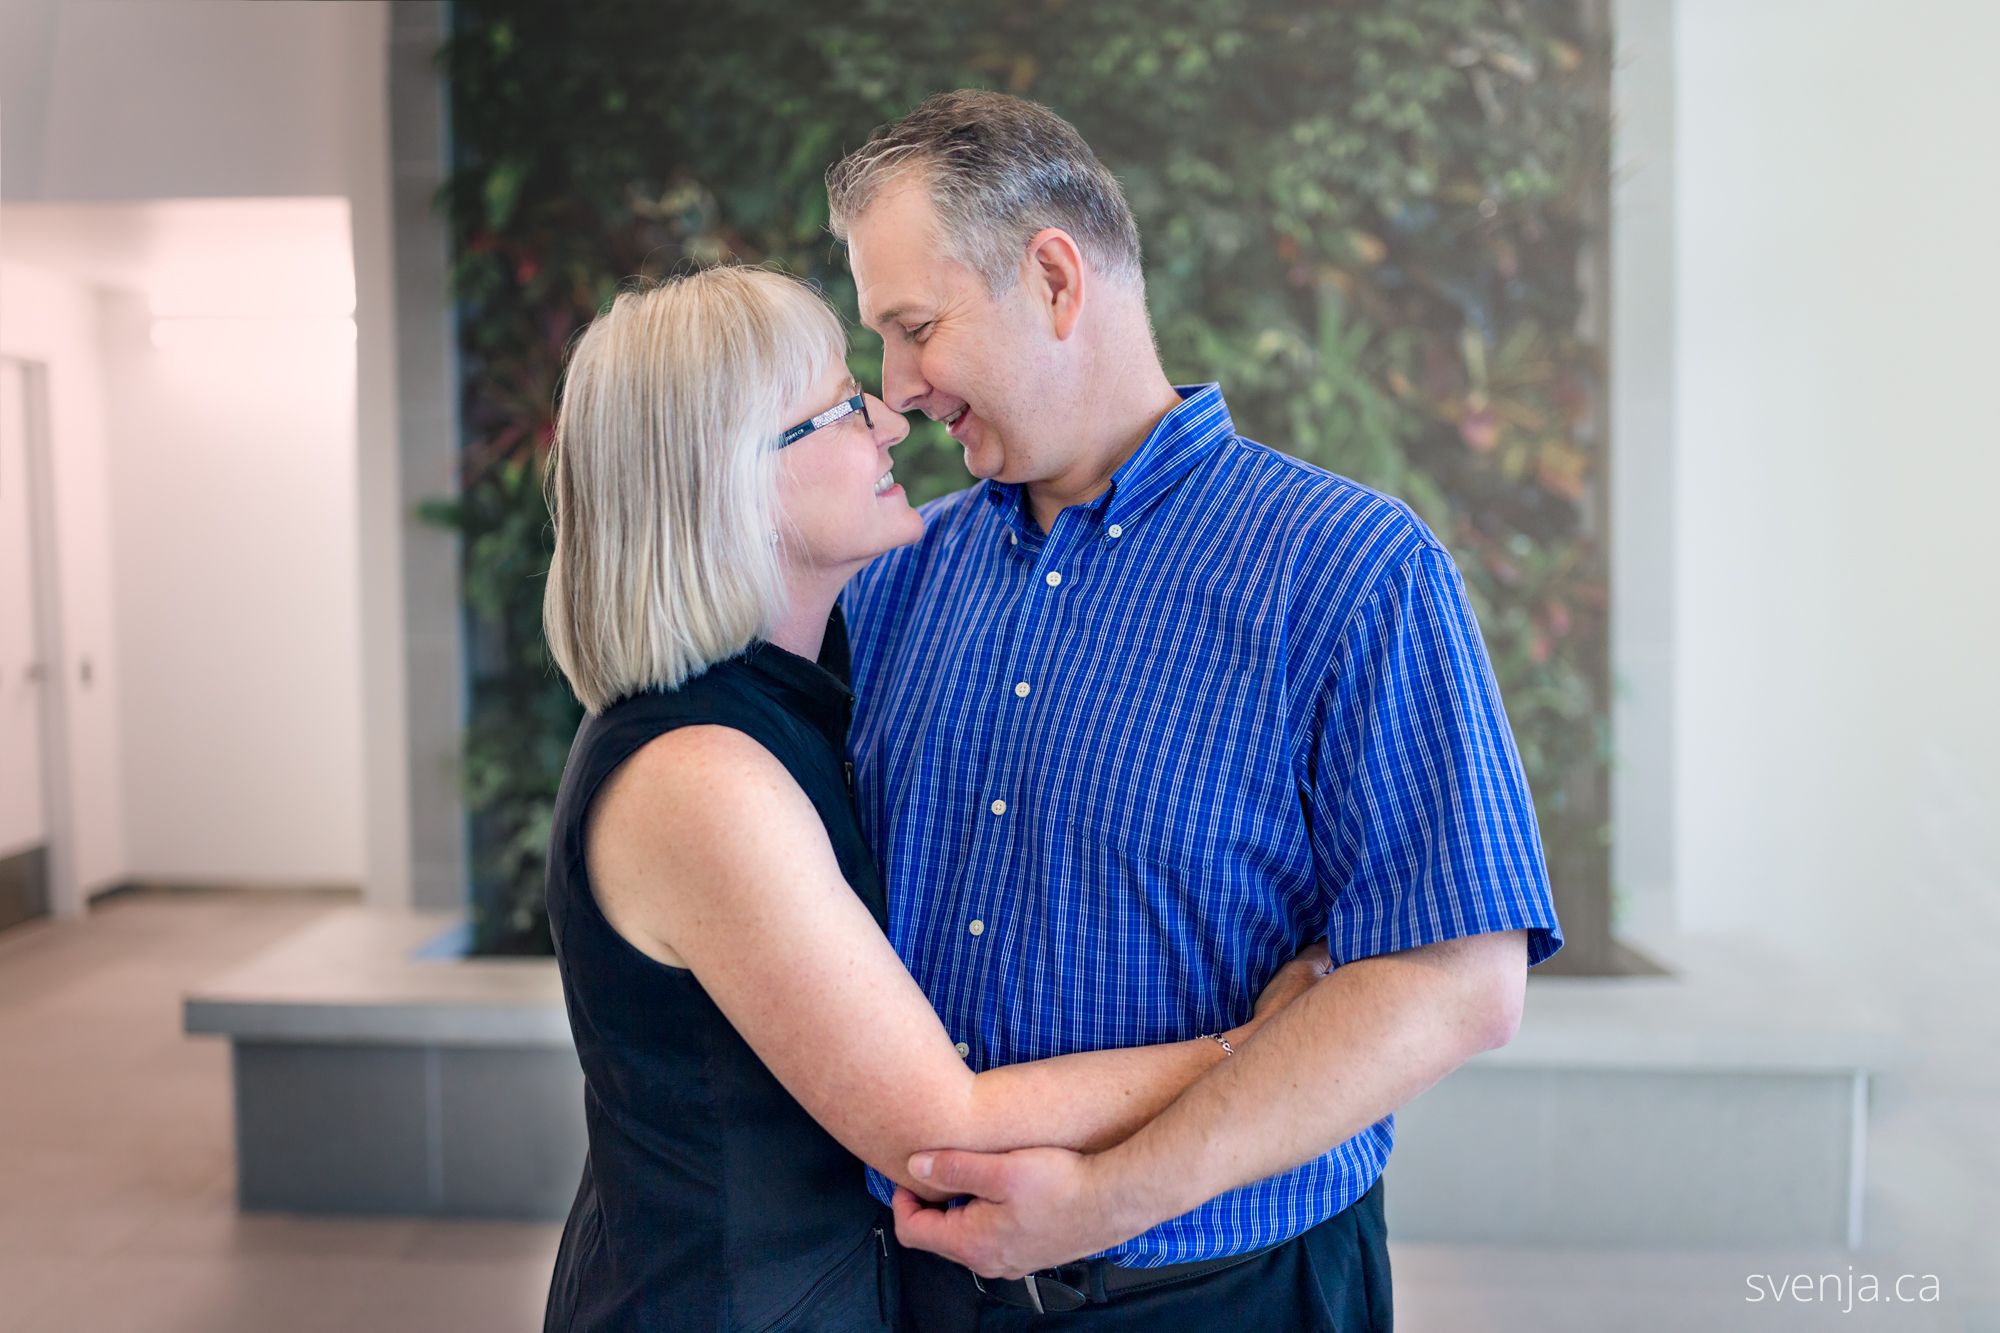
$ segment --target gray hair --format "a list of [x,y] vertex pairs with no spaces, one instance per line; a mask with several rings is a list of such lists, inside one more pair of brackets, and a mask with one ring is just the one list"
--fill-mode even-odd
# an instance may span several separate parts
[[650,688],[668,688],[741,651],[768,629],[782,606],[783,588],[775,545],[776,447],[786,411],[845,359],[846,340],[837,316],[810,287],[777,272],[745,267],[715,267],[620,294],[581,336],[569,362],[545,481],[556,540],[542,608],[549,652],[585,708],[594,715],[620,698]]
[[928,191],[946,253],[981,274],[993,295],[1009,290],[1015,281],[1029,240],[1040,230],[1055,226],[1070,234],[1094,269],[1134,287],[1142,283],[1138,230],[1121,188],[1073,126],[1045,106],[1009,95],[981,90],[962,90],[931,96],[897,122],[878,128],[867,142],[829,169],[827,176],[831,231],[845,243],[854,220],[890,185],[914,173]]

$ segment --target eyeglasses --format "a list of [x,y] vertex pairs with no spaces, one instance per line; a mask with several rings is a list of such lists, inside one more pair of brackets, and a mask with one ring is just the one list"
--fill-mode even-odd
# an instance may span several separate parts
[[842,420],[858,412],[861,416],[865,426],[872,432],[872,423],[864,394],[857,392],[854,396],[830,408],[807,421],[796,425],[783,432],[778,445],[780,449],[790,446],[813,432]]

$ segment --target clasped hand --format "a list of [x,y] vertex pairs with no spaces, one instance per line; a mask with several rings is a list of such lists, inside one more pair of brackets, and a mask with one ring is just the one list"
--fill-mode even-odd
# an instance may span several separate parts
[[948,1150],[915,1154],[909,1164],[912,1175],[952,1194],[972,1197],[948,1207],[929,1206],[908,1190],[898,1186],[892,1201],[898,1239],[906,1246],[933,1251],[989,1278],[1017,1278],[1109,1247],[1141,1228],[1123,1233],[1093,1178],[1094,1157],[1059,1148],[1032,1148],[993,1154]]
[[[1105,1167],[1104,1154],[1086,1155],[1060,1148],[1033,1147],[998,1154],[939,1149],[912,1155],[908,1166],[913,1177],[964,1200],[947,1207],[932,1206],[898,1186],[892,1202],[899,1240],[907,1246],[937,1253],[989,1278],[1017,1278],[1111,1248],[1159,1221]],[[1251,1021],[1231,1034],[1240,1042],[1332,970],[1325,939],[1320,940],[1279,969],[1258,997]]]

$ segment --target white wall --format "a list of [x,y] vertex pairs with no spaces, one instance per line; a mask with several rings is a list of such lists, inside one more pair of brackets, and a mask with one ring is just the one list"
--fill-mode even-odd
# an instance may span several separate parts
[[1643,938],[1675,929],[1675,817],[1674,504],[1674,188],[1675,8],[1662,0],[1616,0],[1611,220],[1611,643],[1613,676],[1612,868],[1618,933]]
[[1677,41],[1674,475],[1676,898],[1688,928],[1746,928],[1867,963],[1856,984],[1890,976],[1943,997],[1994,967],[2000,943],[2000,582],[1989,538],[2000,488],[2000,422],[1991,405],[2000,273],[1992,222],[2000,213],[2000,87],[1990,57],[2000,46],[2000,7],[1972,0],[1916,3],[1690,0],[1680,6]]
[[[316,499],[348,506],[349,530],[341,543],[314,552],[325,566],[297,581],[328,596],[332,616],[346,616],[346,639],[268,634],[264,674],[312,680],[323,691],[313,728],[338,728],[363,757],[357,770],[337,747],[321,771],[315,832],[298,838],[254,835],[233,854],[187,825],[188,773],[176,791],[155,765],[191,740],[182,722],[153,715],[164,689],[187,685],[187,668],[134,657],[126,681],[152,670],[157,680],[135,689],[122,715],[160,733],[135,743],[126,817],[133,831],[125,873],[135,878],[257,878],[280,882],[362,881],[378,902],[403,901],[409,878],[400,561],[404,509],[396,471],[394,304],[387,121],[387,8],[378,3],[213,4],[174,0],[9,0],[0,22],[0,197],[11,203],[335,197],[349,205],[358,342],[348,349],[349,401],[335,416],[347,431],[342,478]],[[217,603],[134,562],[120,566],[171,602],[144,609],[145,638],[179,614],[190,631],[180,651],[198,650],[192,626],[215,627]],[[297,735],[256,737],[244,716],[234,732],[210,733],[201,751],[179,753],[181,766],[204,752],[244,764],[265,744],[275,752],[296,748]],[[199,420],[186,381],[148,368],[145,401],[170,409],[172,431],[186,439]],[[269,390],[283,375],[252,389],[243,431],[327,444],[320,427],[279,431]],[[266,628],[273,604],[252,599],[234,607],[245,620],[234,645]],[[280,791],[294,770],[279,760],[265,773],[264,791]],[[184,532],[176,559],[219,554]],[[216,449],[247,446],[250,435],[224,433]],[[343,560],[338,589],[321,576]],[[245,540],[267,539],[250,518]],[[256,675],[242,662],[224,670]],[[122,495],[139,494],[121,475]]]
[[114,623],[110,485],[103,406],[105,397],[96,312],[91,290],[81,282],[10,263],[0,263],[0,354],[42,364],[46,375],[48,439],[63,660],[55,665],[62,687],[69,756],[68,815],[73,833],[71,862],[55,866],[53,911],[66,915],[79,911],[85,897],[126,877],[126,861],[117,696],[123,679]]
[[120,694],[128,858],[134,878],[169,882],[359,884],[364,867],[355,477],[355,341],[344,315],[297,309],[260,317],[155,321],[143,296],[107,295],[104,306],[105,372],[116,389],[110,408],[119,639],[129,665]]
[[[355,458],[359,536],[358,591],[366,894],[378,906],[408,906],[412,902],[413,864],[411,817],[410,685],[406,654],[405,552],[417,497],[403,493],[398,413],[400,396],[395,243],[389,115],[389,6],[371,3],[345,6],[341,53],[346,76],[339,98],[347,119],[341,170],[350,207],[357,299],[357,433]],[[454,382],[425,384],[447,403],[457,390]],[[456,737],[448,754],[430,756],[441,765],[448,760],[456,781]],[[416,200],[419,208],[430,206],[427,193]],[[448,451],[456,464],[455,431]]]
[[119,390],[111,412],[120,640],[130,664],[121,693],[129,861],[137,878],[163,881],[358,884],[363,874],[354,465],[354,343],[345,323],[323,320],[196,321],[192,345],[155,348],[143,300],[123,296],[107,303],[107,367]]
[[1992,221],[2000,214],[2000,87],[1990,57],[2000,45],[2000,7],[1981,0],[1923,0],[1895,7],[1864,0],[1680,0],[1674,22],[1672,432],[1672,560],[1673,897],[1684,928],[1756,936],[1816,969],[1893,1026],[1903,1048],[1875,1066],[1867,1166],[1866,1237],[1908,1255],[1912,1270],[1947,1274],[1953,1310],[2000,1309],[2000,1217],[1991,1205],[1999,1180],[2000,1014],[1989,993],[2000,968],[2000,583],[1989,540],[2000,483],[2000,423],[1991,407],[2000,271]]

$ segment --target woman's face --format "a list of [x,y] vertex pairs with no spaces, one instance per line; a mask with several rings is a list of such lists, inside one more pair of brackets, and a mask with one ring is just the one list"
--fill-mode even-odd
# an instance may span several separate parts
[[[913,542],[922,535],[922,521],[891,474],[890,450],[909,434],[906,420],[870,394],[866,421],[859,411],[814,430],[780,452],[778,486],[781,545],[789,565],[804,571],[853,571],[882,552]],[[809,396],[792,405],[786,423],[808,421],[861,392],[844,366],[835,366]]]

